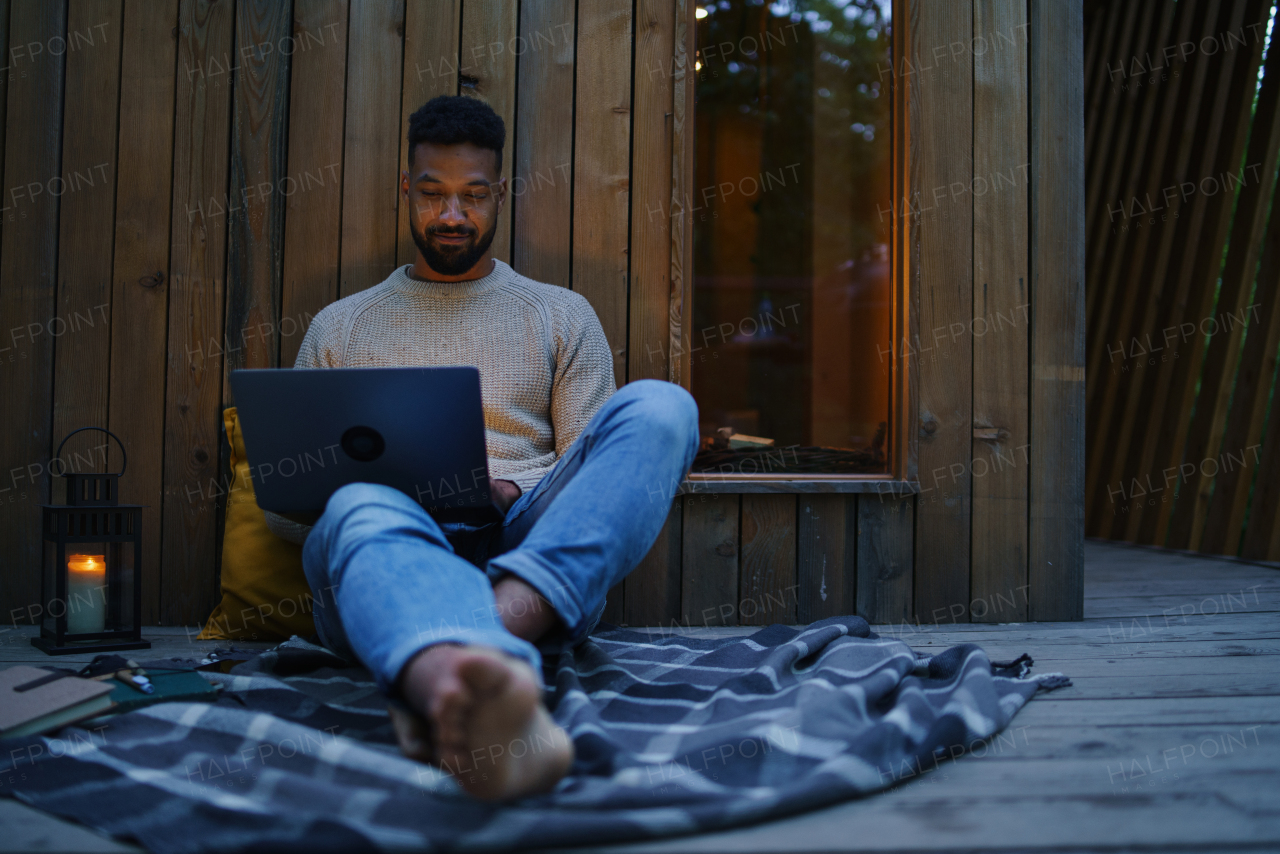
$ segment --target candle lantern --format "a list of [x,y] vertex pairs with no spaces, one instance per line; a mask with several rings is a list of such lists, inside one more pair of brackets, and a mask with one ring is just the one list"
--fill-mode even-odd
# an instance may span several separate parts
[[[105,432],[121,447],[122,467],[118,473],[75,472],[63,461],[59,476],[66,482],[65,505],[42,505],[43,564],[41,580],[41,630],[31,643],[51,655],[150,648],[151,644],[141,638],[141,505],[120,505],[117,484],[127,465],[125,450],[118,437],[103,428],[85,427],[66,435],[53,458],[58,461],[68,438],[87,429]],[[49,473],[54,477],[52,460]]]

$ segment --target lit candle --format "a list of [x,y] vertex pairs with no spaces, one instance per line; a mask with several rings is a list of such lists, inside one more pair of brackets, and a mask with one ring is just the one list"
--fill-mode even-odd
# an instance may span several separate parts
[[105,595],[106,573],[105,555],[70,555],[67,562],[68,573],[67,582],[67,632],[73,634],[102,632],[105,628],[106,599]]

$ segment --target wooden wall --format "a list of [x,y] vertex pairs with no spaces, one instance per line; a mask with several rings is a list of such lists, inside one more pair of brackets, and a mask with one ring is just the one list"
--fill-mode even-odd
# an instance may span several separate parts
[[[396,190],[408,114],[437,93],[484,97],[508,122],[504,169],[514,191],[494,249],[527,276],[580,290],[593,303],[613,348],[618,382],[650,377],[689,383],[689,362],[679,358],[682,318],[690,316],[689,269],[693,82],[691,0],[80,0],[0,0],[0,43],[8,45],[0,245],[0,395],[10,416],[0,428],[1,607],[18,624],[37,597],[36,504],[49,498],[43,470],[62,434],[82,424],[109,425],[130,449],[123,499],[145,504],[144,622],[195,625],[218,600],[220,409],[232,403],[226,377],[231,369],[291,364],[310,317],[330,301],[376,284],[414,252]],[[1078,0],[899,0],[895,13],[894,123],[896,399],[895,487],[868,481],[809,485],[702,481],[686,484],[652,553],[611,597],[610,619],[633,624],[789,623],[856,611],[875,621],[1078,619],[1081,615],[1083,480],[1083,19]],[[72,450],[103,465],[102,440],[88,439]]]
[[1184,0],[1177,2],[1089,7],[1087,128],[1088,316],[1088,532],[1094,536],[1271,561],[1280,560],[1280,421],[1271,407],[1280,327],[1276,300],[1280,269],[1280,212],[1272,207],[1280,139],[1280,51],[1263,52],[1274,4],[1268,0]]

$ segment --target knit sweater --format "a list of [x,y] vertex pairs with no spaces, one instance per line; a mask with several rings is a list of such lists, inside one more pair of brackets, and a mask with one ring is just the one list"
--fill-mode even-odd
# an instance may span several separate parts
[[[598,319],[586,298],[568,289],[527,279],[498,259],[491,274],[480,279],[449,283],[415,280],[408,275],[410,264],[397,268],[382,284],[332,303],[315,316],[300,347],[294,368],[430,366],[471,365],[479,368],[490,473],[494,478],[512,481],[528,492],[549,471],[615,389],[611,351]],[[309,528],[268,512],[267,523],[276,534],[300,543]]]

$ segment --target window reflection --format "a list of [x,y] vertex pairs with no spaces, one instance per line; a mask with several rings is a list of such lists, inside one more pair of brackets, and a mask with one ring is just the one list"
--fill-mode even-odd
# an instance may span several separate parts
[[692,200],[694,267],[691,328],[686,339],[693,391],[701,410],[702,446],[693,470],[750,473],[880,474],[887,471],[892,290],[890,266],[890,0],[721,0],[701,3],[697,12],[695,189]]

